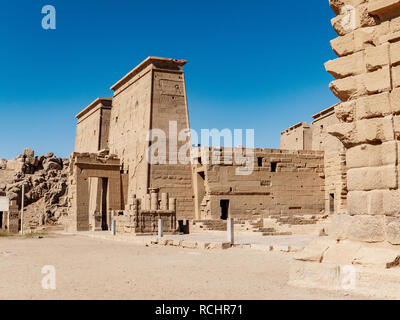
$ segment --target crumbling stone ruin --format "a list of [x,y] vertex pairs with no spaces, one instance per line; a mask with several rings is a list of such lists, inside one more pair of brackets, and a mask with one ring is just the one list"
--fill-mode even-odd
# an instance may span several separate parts
[[22,188],[24,185],[24,203],[25,207],[24,222],[24,230],[33,229],[46,224],[54,225],[62,222],[62,218],[66,213],[67,204],[66,200],[69,160],[55,157],[53,153],[49,153],[37,157],[32,149],[25,149],[23,154],[14,159],[9,161],[2,159],[0,162],[0,196],[7,197],[10,202],[10,211],[14,219],[17,213],[17,227],[11,225],[11,221],[8,217],[8,213],[0,213],[2,220],[1,228],[8,230],[18,231],[18,220],[21,224],[21,219],[19,210],[21,206],[22,192]]
[[162,220],[163,228],[163,233],[168,234],[172,234],[176,232],[176,199],[172,198],[166,193],[159,194],[158,189],[150,189],[150,193],[146,194],[145,200],[144,204],[134,196],[130,200],[130,204],[126,207],[125,211],[112,211],[111,214],[116,223],[116,232],[120,233],[157,234],[159,220]]
[[[348,214],[341,217],[341,230],[349,239],[373,242],[386,240],[393,244],[400,244],[399,230],[395,216],[400,204],[398,186],[398,132],[398,100],[400,83],[397,79],[400,73],[398,68],[400,48],[397,33],[400,29],[398,25],[400,13],[397,1],[353,1],[356,13],[356,30],[342,30],[339,22],[343,17],[339,14],[334,20],[333,25],[340,37],[332,41],[332,47],[340,58],[326,63],[326,70],[338,79],[330,84],[330,88],[342,102],[336,108],[336,115],[340,122],[330,129],[330,133],[341,141],[346,149],[347,184],[348,190],[347,208]],[[339,2],[333,0],[331,4],[335,13],[339,13],[342,6]]]
[[[353,276],[355,285],[352,289],[361,292],[389,297],[398,297],[400,273],[398,268],[399,256],[397,247],[400,243],[400,228],[399,162],[400,64],[400,0],[331,0],[330,5],[337,16],[331,22],[339,37],[331,41],[332,48],[339,57],[325,64],[326,69],[337,79],[330,84],[331,91],[342,101],[335,108],[335,115],[340,122],[329,127],[328,132],[341,141],[345,149],[347,186],[347,207],[345,212],[333,216],[328,238],[315,241],[296,256],[297,262],[292,271],[292,283],[298,285],[325,287],[330,289],[343,288],[343,281],[345,277]],[[354,25],[350,28],[347,22],[351,13],[354,18]]]

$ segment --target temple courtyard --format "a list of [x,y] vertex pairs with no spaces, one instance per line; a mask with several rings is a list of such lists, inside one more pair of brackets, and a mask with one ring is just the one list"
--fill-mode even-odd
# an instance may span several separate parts
[[[41,236],[27,237],[16,236],[12,237],[4,237],[0,243],[0,299],[364,299],[369,298],[342,291],[332,291],[293,287],[287,284],[289,277],[289,267],[293,260],[293,252],[252,250],[245,246],[240,246],[224,250],[203,250],[169,246],[146,245],[137,241],[116,241],[87,234],[68,235],[55,233]],[[43,266],[54,266],[56,289],[43,289],[42,285],[43,279],[49,274],[42,274]],[[296,240],[296,237],[281,237],[282,247]],[[301,237],[297,239],[301,245],[311,239]],[[279,238],[275,237],[275,244],[279,244]],[[212,235],[214,240],[220,236]]]

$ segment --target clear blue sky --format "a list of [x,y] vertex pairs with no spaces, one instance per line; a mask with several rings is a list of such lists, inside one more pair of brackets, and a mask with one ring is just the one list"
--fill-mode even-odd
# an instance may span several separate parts
[[[0,124],[0,158],[13,158],[22,152],[24,147],[31,147],[41,154],[52,151],[61,156],[68,156],[74,149],[75,115],[97,97],[112,97],[109,87],[149,55],[189,60],[185,68],[191,126],[197,130],[204,128],[255,128],[256,146],[278,148],[281,131],[299,121],[311,121],[311,115],[335,103],[336,99],[327,87],[332,78],[324,69],[323,63],[335,57],[328,42],[337,36],[329,23],[333,15],[327,0],[291,1],[245,0],[161,0],[144,1],[126,0],[101,1],[87,0],[12,0],[2,1],[0,16]],[[42,7],[49,4],[55,6],[57,13],[57,30],[46,30],[41,27]]]

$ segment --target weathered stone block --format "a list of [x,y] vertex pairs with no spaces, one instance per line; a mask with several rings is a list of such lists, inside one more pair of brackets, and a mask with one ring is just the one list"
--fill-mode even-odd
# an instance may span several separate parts
[[385,240],[385,229],[384,216],[378,215],[379,216],[363,215],[356,215],[351,218],[351,223],[347,229],[347,236],[349,240],[369,242],[381,242]]
[[388,116],[389,117],[381,118],[365,119],[350,123],[344,123],[328,126],[328,133],[338,138],[343,143],[345,147],[349,148],[358,144],[367,143],[379,143],[394,140],[392,117]]
[[382,193],[383,198],[382,201],[383,207],[382,214],[384,214],[387,216],[396,216],[400,215],[400,190],[384,190]]
[[389,56],[389,44],[387,43],[376,47],[372,47],[366,48],[365,53],[365,60],[366,68],[370,71],[374,71],[383,67],[384,66],[388,66],[390,61]]
[[361,247],[360,243],[345,240],[343,241],[336,242],[329,246],[323,257],[323,263],[326,264],[349,265],[352,261],[354,256]]
[[396,7],[397,8],[400,3],[400,0],[372,0],[374,1],[369,1],[368,6],[368,12],[371,14],[376,15],[385,14],[389,11],[393,11]]
[[353,259],[352,264],[357,265],[370,266],[379,267],[383,269],[390,268],[398,265],[398,258],[400,254],[396,249],[385,248],[381,248],[361,247],[355,254]]
[[347,185],[349,191],[358,190],[363,190],[365,191],[377,189],[392,189],[397,188],[397,171],[395,166],[386,166],[382,167],[357,168],[348,170],[347,175]]
[[390,95],[391,109],[394,115],[395,114],[399,114],[400,112],[400,88],[394,88],[391,93]]
[[329,2],[330,6],[335,13],[337,15],[341,13],[344,6],[349,5],[355,7],[365,2],[365,0],[329,0]]
[[390,68],[388,67],[384,67],[378,71],[367,73],[361,76],[363,85],[367,94],[372,94],[384,92],[392,90],[391,89],[391,85]]
[[342,122],[353,122],[355,119],[355,114],[356,102],[354,101],[351,101],[347,102],[343,102],[339,104],[335,107],[335,113],[337,118]]
[[392,76],[393,86],[394,88],[399,87],[400,87],[400,66],[394,66],[396,67],[392,67]]
[[366,144],[360,145],[350,148],[346,152],[346,164],[348,169],[355,168],[368,167],[390,165],[395,165],[397,160],[397,145],[395,141],[391,141],[376,145]]
[[[395,42],[390,45],[390,55],[391,63],[394,64],[399,64],[400,62],[400,42]],[[399,30],[395,30],[397,31],[400,31],[400,16],[398,20],[399,22]]]
[[394,139],[393,128],[392,117],[388,116],[390,117],[380,118],[367,119],[361,120],[356,122],[356,134],[353,138],[355,143],[371,143],[391,141]]
[[335,94],[336,97],[343,101],[347,101],[352,97],[359,96],[359,87],[358,83],[357,78],[356,76],[350,76],[352,77],[348,77],[341,79],[336,80],[330,83],[330,87],[331,91]]
[[354,34],[355,33],[348,33],[350,34],[333,39],[330,43],[333,50],[339,57],[344,56],[351,54],[355,51]]
[[347,18],[343,15],[338,15],[331,19],[331,24],[334,29],[339,36],[343,36],[351,32],[353,31],[349,28],[345,28],[344,26],[343,19]]
[[365,72],[365,68],[364,55],[362,52],[359,52],[354,54],[326,62],[325,65],[326,71],[328,72],[337,79],[341,79],[346,77],[360,74]]
[[351,215],[383,215],[383,190],[374,190],[369,192],[361,191],[350,191],[347,195],[347,199],[348,213]]
[[334,240],[328,239],[318,239],[308,244],[304,249],[299,251],[295,253],[294,258],[295,260],[308,261],[318,262],[318,263],[322,262],[322,261],[324,254],[331,244],[332,245],[334,242]]
[[357,100],[356,105],[357,106],[356,111],[356,116],[357,120],[371,118],[376,117],[380,117],[388,115],[391,113],[390,97],[389,92],[384,92],[386,93],[377,94],[369,96],[363,97]]
[[394,116],[393,119],[394,135],[397,140],[399,140],[400,136],[400,116]]
[[354,32],[354,43],[355,51],[360,51],[372,46],[372,44],[374,41],[376,30],[377,27],[366,27],[364,28],[356,29]]

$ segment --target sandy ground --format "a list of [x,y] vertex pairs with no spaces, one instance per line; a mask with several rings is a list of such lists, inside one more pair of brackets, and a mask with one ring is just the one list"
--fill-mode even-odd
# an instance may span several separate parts
[[[146,247],[136,244],[91,238],[82,236],[52,235],[42,239],[12,238],[0,238],[0,299],[359,299],[363,297],[336,292],[291,287],[287,285],[289,267],[292,254],[273,252],[268,253],[238,248],[223,250],[202,251],[170,247]],[[44,265],[54,265],[56,272],[56,290],[43,290],[41,283],[44,276],[41,272]]]

